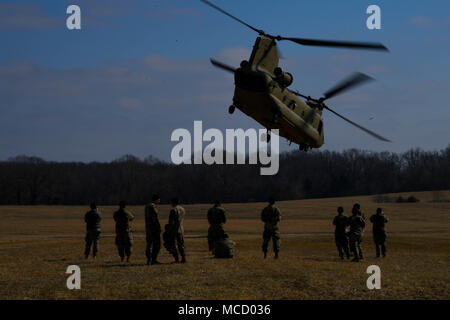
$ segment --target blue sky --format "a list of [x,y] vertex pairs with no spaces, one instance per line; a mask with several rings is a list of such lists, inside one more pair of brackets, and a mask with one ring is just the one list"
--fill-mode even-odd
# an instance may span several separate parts
[[[22,154],[40,156],[47,160],[68,161],[108,161],[127,153],[142,157],[150,154],[168,161],[173,144],[169,136],[175,128],[192,129],[194,120],[203,120],[205,128],[261,128],[256,122],[239,112],[230,116],[227,112],[233,93],[233,77],[209,65],[209,56],[237,66],[242,59],[248,59],[256,34],[252,31],[196,0],[173,1],[153,0],[100,0],[56,1],[0,1],[0,159]],[[307,47],[285,42],[278,44],[285,58],[279,64],[294,75],[293,88],[316,97],[352,72],[361,71],[375,77],[376,81],[332,99],[329,104],[337,111],[393,140],[390,144],[378,141],[330,114],[325,114],[325,149],[336,150],[355,148],[378,151],[387,150],[400,152],[417,147],[427,150],[443,150],[450,142],[450,112],[447,95],[450,84],[450,3],[446,1],[360,1],[236,1],[214,0],[215,4],[255,26],[273,34],[310,38],[383,42],[390,49],[390,53]],[[66,7],[71,4],[80,5],[82,13],[82,30],[70,31],[65,27]],[[366,29],[366,8],[372,4],[380,5],[382,15],[382,30]],[[295,149],[281,140],[282,150]]]

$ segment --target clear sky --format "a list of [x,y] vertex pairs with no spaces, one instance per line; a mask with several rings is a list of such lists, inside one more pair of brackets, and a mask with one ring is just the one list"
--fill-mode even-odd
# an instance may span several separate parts
[[[209,56],[237,66],[242,59],[248,59],[256,36],[254,32],[196,0],[67,0],[0,1],[0,161],[22,153],[58,161],[109,161],[126,154],[133,154],[142,158],[150,154],[168,161],[174,143],[170,141],[171,132],[177,128],[193,129],[193,120],[203,120],[203,128],[261,128],[256,122],[238,111],[231,115],[226,112],[233,96],[233,77],[209,65]],[[383,42],[391,53],[308,47],[286,42],[278,43],[284,57],[279,64],[294,75],[293,89],[317,97],[340,80],[355,71],[365,72],[378,80],[331,99],[329,105],[346,116],[391,139],[393,144],[378,141],[330,114],[325,112],[325,149],[336,150],[355,148],[378,151],[388,150],[400,152],[417,147],[427,150],[443,150],[450,142],[450,110],[447,97],[450,87],[450,2],[442,0],[426,1],[365,1],[361,0],[325,1],[212,0],[215,4],[266,32],[295,37]],[[71,4],[80,5],[82,15],[82,30],[69,31],[66,27],[66,8]],[[381,30],[366,29],[366,7],[375,3],[381,7]],[[282,150],[289,150],[294,148],[281,139]]]

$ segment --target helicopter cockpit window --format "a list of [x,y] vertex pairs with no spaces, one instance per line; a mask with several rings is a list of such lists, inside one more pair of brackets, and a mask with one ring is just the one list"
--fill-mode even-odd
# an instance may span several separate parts
[[238,69],[235,73],[235,82],[236,86],[245,89],[252,91],[264,91],[266,88],[266,83],[264,75],[254,72],[246,72]]
[[318,127],[318,128],[317,130],[320,136],[322,133],[323,123],[324,122],[320,121]]
[[295,110],[295,109],[297,106],[294,100],[293,100],[288,104],[290,105],[288,105],[290,109]]

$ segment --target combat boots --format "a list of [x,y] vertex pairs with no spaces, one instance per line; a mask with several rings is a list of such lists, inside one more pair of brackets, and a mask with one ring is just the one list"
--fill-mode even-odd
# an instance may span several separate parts
[[157,261],[157,252],[155,253],[156,252],[152,252],[151,263],[151,265],[156,265],[161,264],[161,263]]
[[278,259],[279,255],[278,257],[278,252],[275,252],[275,254],[274,259]]

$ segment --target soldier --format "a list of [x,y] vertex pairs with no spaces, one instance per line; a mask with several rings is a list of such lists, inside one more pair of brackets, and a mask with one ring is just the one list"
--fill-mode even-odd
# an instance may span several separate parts
[[359,217],[360,215],[365,223],[366,221],[366,219],[364,214],[361,210],[360,207],[361,206],[357,203],[354,204],[354,209],[357,210]]
[[171,204],[172,208],[169,214],[168,233],[173,240],[169,242],[171,245],[169,252],[173,255],[176,264],[179,262],[179,254],[181,257],[181,264],[186,262],[185,254],[184,241],[184,235],[183,222],[185,215],[185,209],[179,205],[179,202],[177,198],[171,198]]
[[216,200],[213,207],[208,210],[207,217],[210,226],[208,230],[208,241],[209,251],[214,252],[214,243],[224,237],[225,233],[223,226],[226,222],[226,218],[225,209],[221,207],[221,204],[219,200]]
[[343,207],[338,207],[337,212],[338,210],[338,215],[334,219],[332,224],[336,226],[335,231],[335,240],[339,255],[344,260],[344,252],[348,260],[350,256],[348,244],[348,239],[346,233],[346,228],[348,224],[348,218],[343,215],[344,210]]
[[132,231],[131,233],[130,222],[135,219],[132,213],[125,209],[126,205],[124,201],[120,201],[119,205],[119,209],[114,213],[113,217],[116,223],[116,237],[115,241],[117,246],[119,255],[121,259],[122,263],[126,254],[128,263],[129,261],[130,263],[131,249],[133,242]]
[[381,252],[384,258],[386,255],[386,250],[385,243],[387,235],[386,234],[385,225],[388,221],[387,217],[385,217],[384,213],[381,208],[377,208],[376,213],[370,217],[370,220],[373,224],[373,236],[376,248],[376,258],[380,257],[380,245],[381,247]]
[[262,210],[261,215],[261,219],[265,224],[264,226],[262,250],[264,254],[265,259],[267,255],[268,244],[271,238],[273,242],[273,249],[275,254],[274,258],[277,259],[280,247],[280,236],[278,227],[278,223],[281,218],[281,214],[279,209],[275,205],[275,200],[272,196],[269,200],[269,205]]
[[349,219],[349,224],[350,228],[349,235],[350,245],[350,249],[354,256],[353,262],[357,262],[361,259],[363,259],[363,253],[361,248],[362,236],[364,231],[365,225],[365,221],[361,212],[359,204],[356,203],[353,207],[352,211],[352,215]]
[[85,258],[88,258],[90,251],[92,245],[93,247],[92,251],[94,260],[95,259],[98,251],[98,243],[101,231],[100,223],[102,219],[102,215],[97,209],[96,205],[93,201],[90,205],[91,210],[86,213],[84,219],[86,226],[86,235],[85,239],[86,243],[85,248]]
[[157,206],[160,202],[160,197],[155,194],[152,197],[152,203],[146,205],[145,210],[145,218],[146,240],[146,249],[145,253],[147,258],[147,265],[152,264],[152,265],[161,264],[157,261],[157,257],[159,253],[161,244],[160,233],[161,235],[161,228],[158,216],[158,211]]

